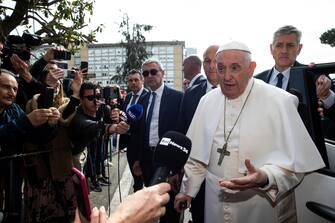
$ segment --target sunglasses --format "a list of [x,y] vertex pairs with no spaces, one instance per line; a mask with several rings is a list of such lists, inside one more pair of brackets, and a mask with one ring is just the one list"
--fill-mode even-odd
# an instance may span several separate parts
[[101,95],[88,95],[83,97],[90,101],[92,101],[96,99],[101,99]]
[[152,70],[144,70],[142,73],[143,76],[145,77],[149,76],[150,73],[152,76],[153,76],[157,74],[160,70],[154,69],[150,69]]

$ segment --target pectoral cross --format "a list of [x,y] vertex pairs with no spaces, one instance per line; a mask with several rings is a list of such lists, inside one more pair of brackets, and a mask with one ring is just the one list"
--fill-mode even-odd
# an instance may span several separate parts
[[219,154],[220,152],[220,156],[218,161],[218,165],[221,165],[223,160],[224,156],[229,156],[230,154],[230,153],[227,149],[227,141],[223,146],[222,148],[218,148],[217,151]]

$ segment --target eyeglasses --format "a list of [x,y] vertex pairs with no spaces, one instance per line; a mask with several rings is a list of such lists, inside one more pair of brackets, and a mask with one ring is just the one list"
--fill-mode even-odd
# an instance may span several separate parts
[[157,74],[160,70],[155,69],[152,69],[148,70],[144,70],[142,73],[143,76],[145,77],[149,76],[150,73],[152,76],[153,76]]
[[90,101],[92,101],[96,99],[101,99],[101,95],[100,94],[98,95],[92,95],[82,96],[85,98]]

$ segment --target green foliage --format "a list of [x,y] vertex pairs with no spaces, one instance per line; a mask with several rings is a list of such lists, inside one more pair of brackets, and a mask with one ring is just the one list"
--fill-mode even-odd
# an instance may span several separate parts
[[[66,47],[73,46],[78,46],[84,43],[96,42],[96,34],[102,31],[103,26],[101,25],[85,34],[83,30],[86,27],[88,22],[86,18],[93,15],[93,7],[95,0],[16,0],[7,1],[7,3],[11,2],[14,7],[8,7],[0,4],[0,34],[3,39],[15,29],[20,26],[28,30],[32,28],[32,24],[36,34],[43,37],[43,43],[54,43],[62,45]],[[1,0],[0,3],[4,2]]]
[[117,67],[117,75],[114,75],[111,80],[121,85],[125,85],[128,72],[133,69],[141,69],[142,63],[151,55],[146,51],[146,47],[144,32],[148,32],[152,30],[153,26],[149,25],[141,24],[136,24],[130,25],[129,18],[127,14],[123,14],[122,22],[119,25],[119,31],[123,38],[121,42],[121,46],[126,49],[126,59],[124,63],[123,63],[121,67]]
[[330,45],[331,47],[335,47],[335,28],[333,28],[323,33],[320,37],[320,39],[321,43]]

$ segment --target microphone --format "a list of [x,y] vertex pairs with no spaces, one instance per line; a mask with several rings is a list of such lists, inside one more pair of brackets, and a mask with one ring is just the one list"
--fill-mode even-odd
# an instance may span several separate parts
[[128,124],[133,124],[135,123],[142,117],[143,113],[143,106],[139,104],[135,104],[131,106],[125,111],[127,112],[121,112],[120,119]]
[[192,143],[190,139],[184,135],[178,132],[174,131],[167,131],[163,136],[157,146],[154,153],[153,158],[154,165],[156,169],[154,174],[151,180],[150,185],[154,185],[162,182],[166,182],[168,177],[174,175],[183,167],[187,160],[191,151]]

